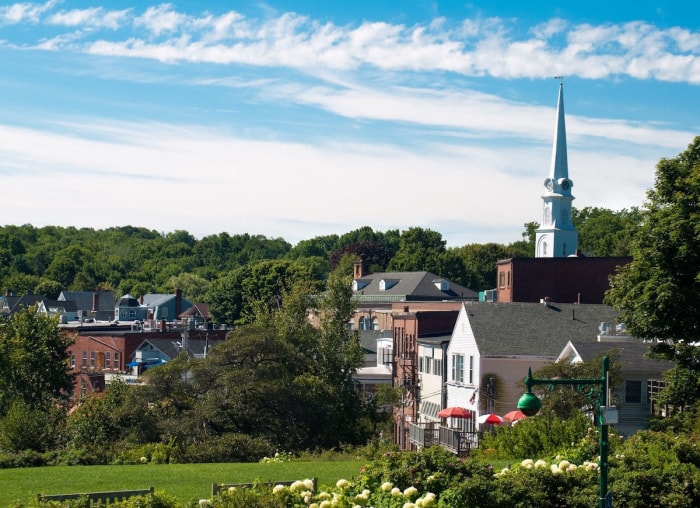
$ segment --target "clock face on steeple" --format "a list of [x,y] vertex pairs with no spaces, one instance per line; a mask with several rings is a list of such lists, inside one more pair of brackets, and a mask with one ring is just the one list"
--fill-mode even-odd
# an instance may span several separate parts
[[571,185],[569,180],[565,179],[560,183],[562,190],[567,191],[569,190]]
[[546,180],[545,178],[544,184],[548,191],[552,191],[553,189],[553,181],[551,178],[547,178]]

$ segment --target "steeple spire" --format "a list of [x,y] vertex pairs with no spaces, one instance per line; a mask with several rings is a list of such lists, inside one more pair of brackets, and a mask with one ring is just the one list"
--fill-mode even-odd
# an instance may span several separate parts
[[543,219],[540,227],[536,232],[536,257],[564,257],[576,254],[578,246],[578,233],[572,223],[572,203],[574,196],[570,193],[574,183],[568,178],[568,165],[563,90],[563,77],[557,77],[560,81],[557,108],[557,118],[554,135],[551,165],[548,178],[543,181],[547,192],[542,196],[543,202]]
[[552,153],[551,165],[549,177],[554,180],[561,178],[568,178],[568,166],[565,119],[563,89],[563,77],[558,77],[560,81],[557,108],[557,120],[555,128]]

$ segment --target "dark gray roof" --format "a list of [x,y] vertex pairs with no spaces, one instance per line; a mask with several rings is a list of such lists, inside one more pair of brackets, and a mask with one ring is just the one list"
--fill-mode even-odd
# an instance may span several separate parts
[[675,366],[675,362],[670,361],[645,358],[645,354],[650,350],[651,344],[635,339],[623,342],[598,342],[592,343],[586,342],[572,341],[571,345],[575,350],[584,362],[592,360],[598,356],[613,351],[617,352],[617,359],[623,363],[622,370],[626,372],[655,372],[659,374],[668,370]]
[[377,353],[377,340],[382,337],[387,338],[392,338],[392,331],[376,330],[360,330],[358,333],[361,345],[365,351],[365,353]]
[[[393,298],[396,302],[397,297],[404,297],[397,300],[457,300],[461,299],[474,300],[478,299],[478,293],[441,277],[433,273],[424,271],[416,272],[386,272],[369,274],[357,279],[358,290],[354,292],[354,296],[362,300],[362,296],[383,297]],[[393,284],[388,289],[380,290],[380,283],[382,279]],[[447,282],[448,289],[440,290],[435,284],[441,281]]]
[[93,298],[96,293],[98,297],[98,306],[97,311],[109,311],[113,314],[115,306],[115,299],[113,291],[101,291],[97,292],[89,291],[62,291],[59,297],[59,301],[70,301],[75,302],[76,309],[81,310],[93,310]]
[[596,343],[601,322],[614,324],[618,313],[609,306],[600,304],[550,304],[546,306],[540,303],[515,303],[465,302],[464,304],[480,353],[487,356],[526,355],[542,356],[556,358],[570,340],[585,343]]

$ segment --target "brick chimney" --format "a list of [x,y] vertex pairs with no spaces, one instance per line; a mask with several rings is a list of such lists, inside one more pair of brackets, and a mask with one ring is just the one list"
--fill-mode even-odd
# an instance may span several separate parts
[[354,270],[353,275],[353,279],[355,280],[360,279],[363,275],[363,264],[362,260],[358,260],[353,263],[353,268]]

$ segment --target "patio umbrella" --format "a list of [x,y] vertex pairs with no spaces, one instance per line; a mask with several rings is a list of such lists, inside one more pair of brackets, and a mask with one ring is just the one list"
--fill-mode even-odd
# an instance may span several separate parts
[[482,424],[500,424],[504,422],[504,418],[496,414],[492,413],[488,413],[478,417],[478,422]]
[[502,417],[507,420],[508,420],[512,423],[514,423],[524,418],[526,418],[526,416],[521,410],[517,409],[507,413]]
[[460,407],[450,407],[443,409],[436,414],[440,418],[450,418],[448,417],[457,418],[472,418],[472,413],[468,410],[464,408]]

